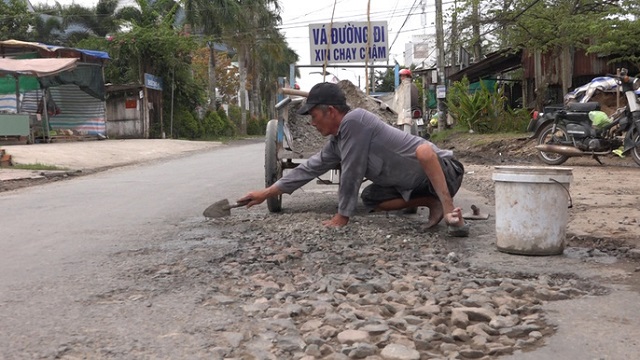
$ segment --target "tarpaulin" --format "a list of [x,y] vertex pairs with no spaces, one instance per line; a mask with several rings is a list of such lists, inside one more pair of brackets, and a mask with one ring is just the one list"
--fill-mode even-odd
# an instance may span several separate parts
[[66,71],[74,69],[78,60],[74,58],[49,58],[27,59],[21,59],[19,60],[7,58],[0,58],[0,75],[30,75],[38,77],[51,76]]
[[86,65],[81,65],[70,71],[63,72],[53,75],[39,78],[39,81],[42,87],[54,87],[66,84],[73,84],[78,86],[82,90],[93,97],[100,100],[105,100],[105,87],[102,72],[102,68],[98,66]]

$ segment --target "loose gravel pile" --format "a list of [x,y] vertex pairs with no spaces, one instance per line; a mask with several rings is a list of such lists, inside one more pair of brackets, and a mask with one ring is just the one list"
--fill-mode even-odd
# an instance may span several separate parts
[[[420,218],[389,214],[359,216],[349,227],[334,229],[324,228],[321,223],[333,214],[333,202],[325,195],[312,205],[315,210],[299,207],[292,213],[270,214],[254,211],[236,212],[232,217],[207,221],[207,229],[190,229],[182,241],[197,240],[200,244],[162,265],[158,273],[167,283],[166,291],[186,291],[193,284],[211,284],[211,290],[200,295],[198,303],[224,311],[233,320],[215,329],[206,353],[218,359],[416,359],[489,359],[538,346],[556,329],[548,323],[542,302],[567,299],[594,293],[598,291],[582,281],[565,276],[510,274],[474,267],[464,260],[466,254],[448,249],[451,239],[438,232],[424,232]],[[141,273],[154,274],[148,268]]]
[[[296,101],[289,106],[287,126],[291,134],[292,140],[291,149],[297,153],[302,154],[305,158],[319,151],[327,140],[323,137],[318,132],[310,123],[310,116],[305,116],[297,115],[296,112],[300,107],[303,101]],[[396,115],[384,105],[364,93],[348,80],[342,80],[337,84],[345,93],[347,99],[347,103],[352,109],[357,108],[363,108],[376,114],[387,123],[391,124],[395,123]]]

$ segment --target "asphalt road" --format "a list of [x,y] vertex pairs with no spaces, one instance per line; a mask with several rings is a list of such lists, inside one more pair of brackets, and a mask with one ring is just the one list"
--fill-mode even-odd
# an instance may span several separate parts
[[[130,324],[137,322],[126,316],[87,305],[99,294],[134,284],[118,282],[120,264],[111,259],[114,253],[142,248],[172,239],[178,225],[187,222],[203,223],[202,211],[211,203],[222,198],[235,199],[249,190],[263,186],[263,156],[255,156],[263,152],[263,143],[253,145],[220,147],[211,151],[165,161],[114,169],[65,181],[0,194],[0,359],[50,357],[79,333],[85,333],[98,323],[105,327],[105,317],[116,333],[139,332]],[[164,327],[165,313],[141,319],[149,326]]]
[[[108,170],[70,180],[0,194],[0,310],[0,358],[8,359],[64,357],[68,350],[76,341],[85,344],[100,341],[100,331],[108,331],[127,339],[134,334],[155,344],[157,358],[176,358],[176,346],[190,347],[164,337],[177,322],[188,322],[193,315],[179,301],[186,295],[176,292],[167,303],[149,305],[149,310],[142,313],[138,307],[109,307],[114,302],[136,299],[138,295],[133,291],[124,299],[108,296],[117,289],[136,289],[135,279],[122,276],[121,269],[133,264],[117,262],[123,259],[118,254],[170,243],[180,230],[204,221],[201,213],[211,202],[224,198],[235,199],[249,190],[263,186],[263,143],[254,143],[220,147],[183,157]],[[472,237],[462,244],[476,254],[469,261],[498,269],[517,269],[533,273],[553,269],[581,274],[609,288],[611,294],[545,303],[549,320],[558,325],[558,332],[548,340],[547,345],[533,352],[515,354],[508,359],[634,359],[640,351],[640,313],[637,309],[640,297],[636,290],[622,284],[634,269],[558,257],[522,257],[497,253],[492,245],[495,234],[489,231],[476,238]],[[123,343],[103,345],[105,358],[136,358],[137,346]],[[477,194],[462,192],[459,196],[469,201],[482,201]],[[214,323],[219,314],[208,313]],[[168,256],[163,251],[157,257]]]

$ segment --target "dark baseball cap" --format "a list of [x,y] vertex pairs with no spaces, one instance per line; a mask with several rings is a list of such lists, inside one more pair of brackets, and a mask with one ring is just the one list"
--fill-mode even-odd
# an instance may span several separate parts
[[317,105],[346,105],[346,96],[340,87],[334,83],[325,82],[323,83],[319,83],[313,86],[309,92],[306,102],[298,109],[297,114],[302,115],[308,115],[310,110]]

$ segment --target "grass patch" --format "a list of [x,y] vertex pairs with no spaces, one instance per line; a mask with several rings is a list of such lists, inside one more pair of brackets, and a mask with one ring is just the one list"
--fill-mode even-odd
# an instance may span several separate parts
[[474,145],[480,146],[487,145],[496,141],[505,140],[512,140],[525,137],[527,135],[523,133],[495,133],[493,134],[468,134]]
[[512,140],[526,137],[527,133],[515,132],[485,133],[484,134],[476,133],[470,133],[465,129],[456,126],[455,128],[433,133],[431,135],[430,141],[436,143],[441,142],[445,142],[464,137],[469,144],[475,146],[484,146],[500,140]]
[[455,129],[444,129],[446,130],[433,132],[429,140],[430,141],[434,143],[446,141],[446,140],[459,135],[460,134],[466,134],[467,132],[463,130]]
[[15,169],[30,170],[66,170],[68,169],[60,167],[53,165],[48,165],[37,163],[33,164],[14,164],[11,168]]

